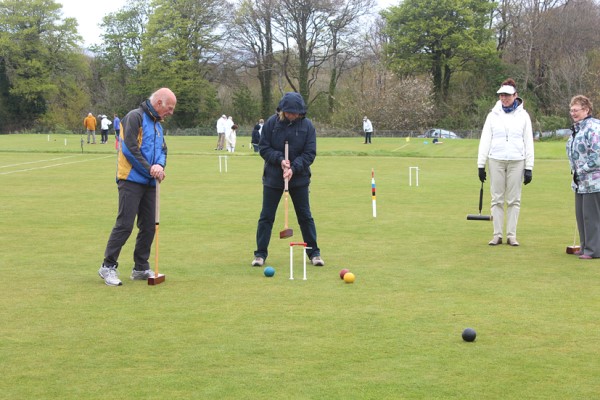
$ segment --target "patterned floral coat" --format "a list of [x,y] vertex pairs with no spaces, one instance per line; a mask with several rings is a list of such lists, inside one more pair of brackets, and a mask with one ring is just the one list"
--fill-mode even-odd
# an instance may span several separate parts
[[566,149],[573,175],[572,189],[577,193],[582,194],[600,192],[600,120],[588,116],[587,118],[573,125],[572,128],[573,133],[567,142]]

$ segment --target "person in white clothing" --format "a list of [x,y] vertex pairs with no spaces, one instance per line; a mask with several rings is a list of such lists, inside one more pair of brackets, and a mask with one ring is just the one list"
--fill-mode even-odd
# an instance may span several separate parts
[[238,125],[234,124],[235,125],[232,125],[231,129],[228,135],[227,141],[227,145],[228,151],[232,153],[235,152],[235,148],[237,139],[237,133]]
[[214,150],[223,150],[224,146],[226,129],[227,129],[227,119],[226,115],[222,115],[218,120],[216,125],[218,136],[217,146]]
[[101,115],[101,143],[103,144],[107,143],[108,139],[108,133],[110,126],[112,123],[107,117],[106,115]]
[[232,128],[234,124],[233,119],[232,121],[232,116],[227,117],[226,126],[225,136],[226,148],[227,152],[231,152],[231,138]]
[[363,121],[363,130],[365,134],[365,140],[364,144],[371,143],[371,138],[373,131],[373,127],[371,121],[366,117],[368,116],[364,116]]
[[503,242],[504,211],[506,203],[506,236],[507,244],[514,246],[519,246],[517,239],[517,224],[520,211],[522,182],[526,185],[532,181],[532,172],[534,164],[534,147],[531,118],[523,106],[523,101],[518,95],[514,80],[509,78],[503,82],[498,92],[499,100],[487,116],[480,139],[477,164],[479,180],[483,183],[486,179],[485,167],[487,162],[490,171],[491,213],[493,220],[493,237],[488,245],[497,245]]

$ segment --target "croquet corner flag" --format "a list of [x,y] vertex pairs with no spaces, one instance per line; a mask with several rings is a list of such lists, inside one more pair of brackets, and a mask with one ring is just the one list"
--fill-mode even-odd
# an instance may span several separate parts
[[373,215],[374,219],[377,215],[376,210],[376,188],[374,174],[374,170],[372,167],[372,177],[371,181],[372,191],[372,205]]

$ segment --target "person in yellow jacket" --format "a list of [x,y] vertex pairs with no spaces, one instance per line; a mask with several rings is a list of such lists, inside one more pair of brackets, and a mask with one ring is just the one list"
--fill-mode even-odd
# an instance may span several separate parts
[[92,135],[93,140],[92,144],[96,144],[95,129],[96,131],[96,118],[91,114],[93,113],[89,113],[87,117],[84,119],[83,124],[87,132],[87,144],[90,144],[90,135]]

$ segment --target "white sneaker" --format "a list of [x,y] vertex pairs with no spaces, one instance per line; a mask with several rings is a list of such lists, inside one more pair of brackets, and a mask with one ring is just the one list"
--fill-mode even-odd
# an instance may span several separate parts
[[115,266],[111,267],[107,267],[102,264],[98,271],[99,276],[104,280],[106,285],[111,286],[118,286],[122,285],[122,283],[118,276],[117,270]]
[[507,244],[511,246],[518,246],[520,245],[516,238],[512,237],[508,237],[507,240]]
[[488,244],[492,246],[493,246],[497,245],[502,244],[502,237],[500,236],[494,236],[490,242]]
[[148,278],[154,278],[155,274],[153,270],[149,269],[141,271],[133,269],[131,274],[130,277],[131,280],[148,280]]
[[264,264],[264,259],[261,257],[255,257],[251,265],[254,266],[263,266]]
[[311,261],[314,267],[315,266],[324,266],[324,261],[320,256],[316,256],[312,258]]

